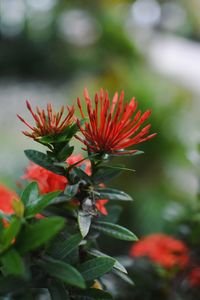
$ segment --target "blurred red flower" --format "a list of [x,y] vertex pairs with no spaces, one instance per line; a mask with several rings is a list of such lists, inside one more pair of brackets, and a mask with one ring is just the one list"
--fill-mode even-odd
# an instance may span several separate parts
[[54,112],[53,109],[52,104],[48,103],[46,113],[45,110],[38,107],[36,107],[36,109],[37,113],[33,112],[32,108],[29,102],[27,100],[26,103],[27,107],[31,114],[35,122],[35,127],[30,125],[28,122],[24,120],[21,116],[17,115],[20,120],[33,131],[31,133],[23,130],[23,134],[36,140],[41,137],[48,135],[52,135],[61,133],[64,129],[71,125],[73,121],[74,109],[74,107],[67,107],[68,111],[68,113],[63,119],[63,115],[65,110],[64,106],[62,106],[59,112]]
[[188,280],[191,286],[194,287],[200,286],[200,267],[198,266],[196,267],[194,267],[190,272],[188,276]]
[[[119,97],[116,91],[111,103],[109,99],[108,93],[101,89],[99,94],[95,93],[95,108],[92,107],[92,101],[89,96],[87,89],[84,89],[84,96],[87,107],[87,113],[90,121],[84,123],[82,127],[78,119],[78,124],[84,138],[77,136],[80,141],[86,145],[87,149],[83,149],[96,153],[109,153],[122,155],[127,153],[136,153],[138,150],[121,151],[130,146],[135,145],[153,138],[156,134],[148,135],[151,125],[149,124],[141,129],[141,127],[151,114],[151,110],[148,110],[142,114],[139,109],[136,113],[137,107],[137,103],[133,97],[129,104],[124,102],[124,92],[122,91]],[[85,118],[80,98],[78,98],[77,101],[82,118]]]
[[17,194],[16,193],[5,186],[4,185],[0,185],[0,209],[3,213],[8,214],[12,214],[14,212],[12,206],[13,200],[18,200],[19,198]]
[[[59,190],[63,191],[66,187],[68,183],[68,181],[64,176],[58,175],[39,166],[31,162],[27,169],[26,170],[24,175],[22,178],[27,180],[31,182],[31,181],[35,181],[38,183],[39,189],[41,194],[43,194]],[[103,214],[107,214],[107,211],[104,205],[106,204],[108,200],[97,200],[96,202],[96,206],[99,211]],[[70,165],[72,165],[82,160],[83,156],[80,154],[76,155],[72,155],[65,161]],[[79,164],[78,165],[82,167],[84,167],[84,171],[89,175],[91,174],[91,166],[89,160],[85,160]]]
[[169,269],[175,267],[182,269],[186,267],[188,263],[189,259],[189,252],[187,246],[183,242],[172,237],[164,234],[153,234],[143,238],[139,241],[134,244],[130,250],[130,256],[137,257],[147,257],[154,262],[159,264],[163,267]]

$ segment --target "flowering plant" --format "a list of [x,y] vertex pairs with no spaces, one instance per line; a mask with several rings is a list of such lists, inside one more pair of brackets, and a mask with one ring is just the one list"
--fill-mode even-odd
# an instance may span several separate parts
[[[133,98],[129,104],[123,104],[124,98],[124,93],[114,95],[111,103],[107,93],[102,90],[95,95],[94,107],[86,89],[85,100],[87,108],[88,117],[84,112],[80,99],[78,97],[78,105],[83,119],[75,118],[73,106],[67,108],[66,117],[64,106],[58,113],[54,112],[51,103],[47,107],[47,111],[37,108],[35,113],[28,101],[27,106],[36,125],[31,125],[18,115],[19,119],[32,131],[23,133],[48,149],[45,153],[34,150],[26,150],[25,153],[31,162],[22,178],[30,182],[19,197],[8,190],[6,195],[4,189],[0,188],[0,266],[0,295],[14,299],[39,299],[44,295],[49,299],[113,299],[107,290],[103,275],[107,273],[114,273],[125,280],[131,281],[124,266],[116,259],[100,251],[98,241],[100,234],[127,241],[134,241],[138,238],[129,230],[117,224],[119,210],[114,201],[132,201],[131,196],[119,190],[107,187],[107,182],[127,169],[123,166],[110,164],[113,156],[140,154],[139,150],[126,150],[126,148],[152,138],[155,134],[149,135],[150,124],[140,128],[150,115],[150,110],[141,115],[141,111],[136,112],[137,104]],[[84,149],[87,153],[86,157],[73,154],[74,148],[70,143],[73,138],[80,140],[84,145]]]

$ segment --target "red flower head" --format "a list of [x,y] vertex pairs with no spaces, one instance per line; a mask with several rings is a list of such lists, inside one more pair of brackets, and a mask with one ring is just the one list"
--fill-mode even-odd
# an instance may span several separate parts
[[[52,192],[58,190],[59,190],[63,191],[68,183],[67,179],[64,176],[58,175],[35,164],[31,162],[27,169],[23,178],[31,182],[31,181],[35,181],[38,183],[39,189],[41,194]],[[104,206],[107,202],[109,200],[97,200],[96,202],[96,206],[99,211],[103,214],[107,214],[107,210]],[[76,155],[71,155],[67,160],[68,165],[72,165],[83,159],[83,156],[80,154]],[[89,160],[86,160],[78,165],[83,166],[84,166],[85,171],[89,176],[91,173],[91,166]]]
[[41,137],[48,135],[52,135],[61,133],[64,129],[71,125],[73,121],[74,109],[74,107],[67,107],[69,113],[65,116],[67,117],[62,118],[64,113],[64,106],[62,106],[59,112],[53,112],[53,108],[51,104],[49,102],[47,105],[47,109],[46,113],[45,110],[38,107],[36,107],[36,113],[34,113],[30,104],[28,101],[26,101],[27,107],[33,117],[33,118],[35,122],[35,127],[30,125],[27,121],[24,120],[21,116],[17,115],[20,120],[32,130],[32,132],[23,131],[23,134],[34,139],[35,140],[39,139]]
[[13,191],[2,185],[0,185],[0,211],[1,211],[6,214],[11,214],[13,213],[13,209],[12,206],[13,200],[17,200],[19,199],[17,194]]
[[188,249],[186,245],[181,241],[173,238],[164,234],[152,234],[152,235],[145,237],[133,245],[130,251],[130,256],[137,257],[147,257],[151,260],[165,268],[170,269],[174,267],[178,267],[182,269],[187,266],[189,259]]
[[[133,97],[128,105],[128,103],[124,104],[124,92],[122,91],[119,97],[116,91],[111,103],[109,99],[108,93],[101,89],[99,94],[95,93],[95,109],[92,108],[92,102],[89,96],[87,89],[84,90],[84,95],[87,107],[89,121],[84,123],[86,124],[83,128],[78,120],[79,127],[85,139],[77,137],[80,141],[84,143],[90,152],[99,153],[108,153],[117,154],[134,153],[139,150],[133,150],[124,152],[120,151],[132,145],[135,145],[153,138],[156,134],[148,135],[151,125],[149,124],[141,129],[142,124],[148,119],[151,114],[151,109],[142,114],[140,110],[136,112],[137,108],[137,103]],[[82,105],[80,100],[78,97],[77,101],[82,118],[86,118],[83,112]]]
[[188,279],[189,282],[192,287],[195,287],[200,286],[200,267],[198,266],[196,267],[194,267],[189,274]]

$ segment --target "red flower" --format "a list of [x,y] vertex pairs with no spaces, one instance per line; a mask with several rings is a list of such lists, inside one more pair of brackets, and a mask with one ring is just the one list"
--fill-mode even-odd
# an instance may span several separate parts
[[198,267],[194,267],[189,274],[188,279],[189,282],[192,287],[195,287],[200,285],[200,267],[196,266]]
[[[141,129],[142,124],[148,119],[151,114],[151,109],[142,114],[140,110],[136,112],[137,108],[137,103],[133,97],[128,105],[128,103],[124,104],[124,92],[122,91],[119,97],[116,91],[111,103],[109,99],[108,93],[101,89],[99,94],[95,93],[95,108],[92,108],[92,102],[89,96],[87,89],[85,89],[84,94],[89,120],[83,128],[80,123],[78,119],[78,125],[85,139],[78,137],[77,138],[86,145],[88,150],[95,153],[108,153],[117,154],[134,153],[139,150],[135,150],[123,152],[121,151],[130,146],[135,145],[153,138],[156,134],[148,135],[151,125],[149,124]],[[77,101],[82,118],[86,118],[83,112],[82,105],[80,100],[78,97]]]
[[19,199],[17,194],[13,191],[2,185],[0,185],[0,209],[3,213],[8,214],[12,214],[14,212],[12,206],[12,204],[13,200],[17,200]]
[[[52,192],[58,190],[59,190],[63,191],[68,183],[68,181],[64,176],[58,175],[39,166],[31,162],[27,169],[23,178],[31,182],[31,181],[35,181],[38,183],[39,189],[41,194]],[[107,210],[104,206],[107,202],[109,200],[97,200],[96,202],[96,206],[99,211],[103,214],[107,214]],[[80,154],[76,155],[71,155],[67,160],[68,165],[72,165],[83,159],[83,156]],[[85,160],[85,161],[79,164],[80,165],[85,168],[85,172],[89,175],[91,174],[91,168],[89,160]]]
[[36,107],[36,113],[34,113],[30,104],[27,100],[26,103],[27,107],[34,119],[35,123],[35,127],[30,125],[27,121],[24,120],[21,116],[17,115],[20,120],[33,131],[31,133],[23,130],[23,134],[36,140],[41,137],[48,135],[52,135],[61,133],[64,129],[71,125],[73,121],[74,109],[74,107],[67,107],[68,111],[68,113],[66,117],[62,119],[64,112],[64,106],[62,106],[59,112],[53,112],[53,109],[52,104],[48,103],[47,105],[47,109],[46,113],[45,110],[38,107]]
[[165,268],[169,269],[174,267],[178,267],[182,269],[187,266],[189,259],[189,254],[187,246],[183,242],[172,237],[164,234],[152,234],[152,235],[145,237],[133,245],[130,251],[130,256],[137,257],[147,257],[154,262],[159,264]]

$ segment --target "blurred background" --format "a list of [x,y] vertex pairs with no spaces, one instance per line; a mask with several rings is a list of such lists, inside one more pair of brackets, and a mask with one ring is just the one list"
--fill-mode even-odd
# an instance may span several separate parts
[[[135,95],[142,109],[153,108],[153,113],[151,118],[152,132],[158,132],[157,137],[143,145],[139,145],[139,149],[144,150],[146,154],[136,157],[122,159],[127,167],[135,169],[136,173],[127,173],[112,184],[132,195],[135,200],[132,204],[125,204],[120,223],[132,229],[139,237],[154,232],[172,230],[166,226],[167,221],[172,220],[183,208],[193,201],[198,190],[198,167],[200,160],[197,150],[200,137],[200,101],[200,0],[135,0],[95,1],[27,0],[0,0],[0,138],[1,142],[0,157],[0,181],[15,189],[16,183],[22,175],[28,162],[23,153],[24,149],[39,147],[20,133],[25,128],[16,117],[16,112],[30,120],[24,104],[27,98],[33,106],[38,104],[44,106],[50,100],[57,109],[60,104],[75,102],[76,96],[82,96],[84,86],[88,87],[91,96],[101,87],[107,89],[112,97],[114,91],[124,89],[127,101]],[[117,242],[104,239],[101,244],[108,245],[107,252],[116,255],[126,253],[130,244]]]

